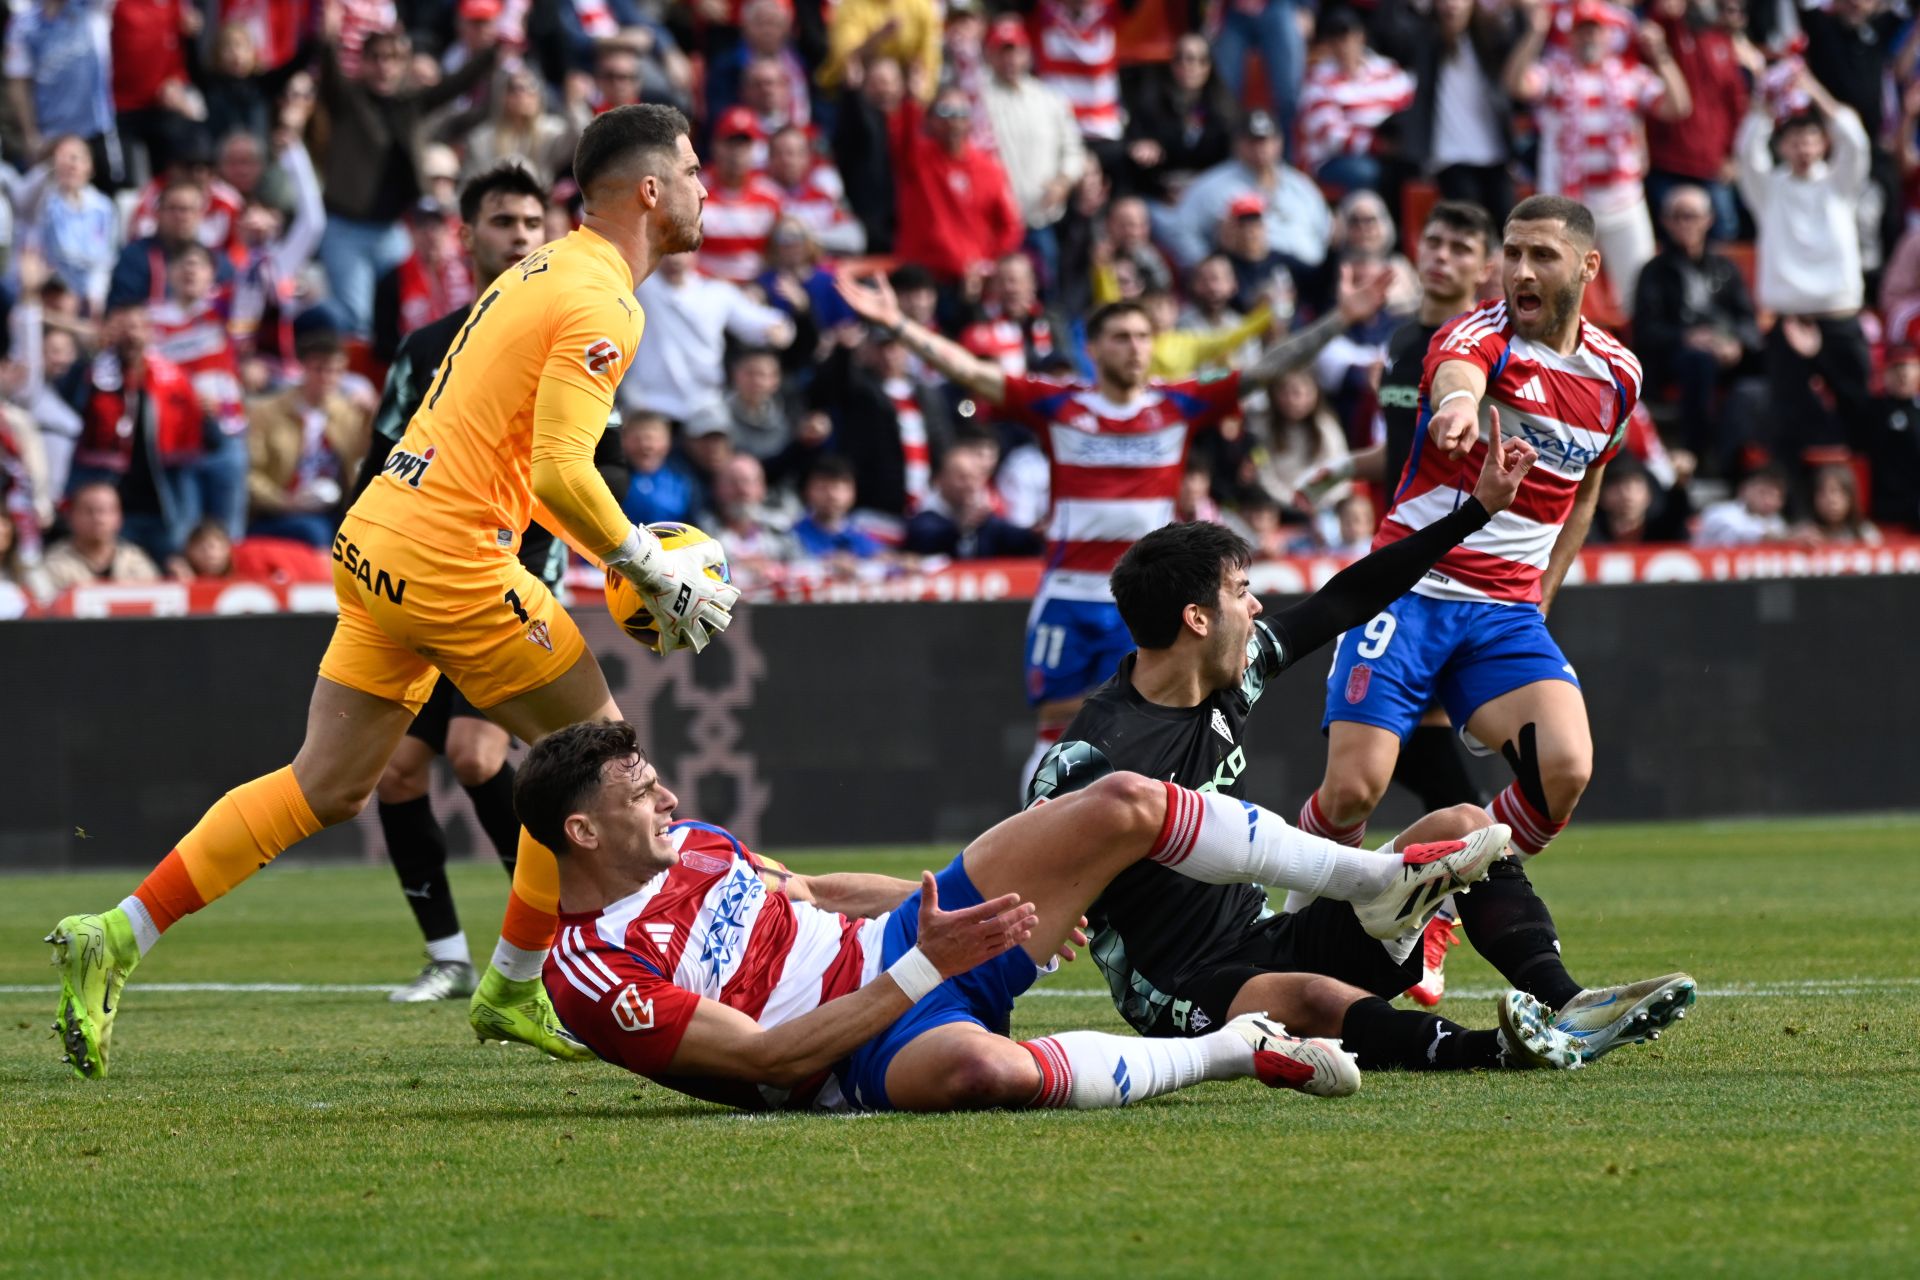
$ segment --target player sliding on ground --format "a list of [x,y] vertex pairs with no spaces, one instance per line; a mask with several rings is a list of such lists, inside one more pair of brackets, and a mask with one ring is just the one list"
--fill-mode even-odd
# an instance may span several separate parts
[[1439,900],[1477,880],[1506,847],[1506,828],[1484,825],[1461,839],[1382,854],[1352,850],[1290,828],[1275,813],[1131,773],[1111,773],[1084,791],[1012,817],[976,839],[941,874],[924,873],[920,885],[875,875],[791,876],[715,826],[672,820],[677,801],[644,758],[630,725],[593,723],[560,730],[532,748],[516,781],[516,808],[530,831],[560,853],[560,934],[544,975],[561,1020],[602,1057],[688,1094],[736,1105],[917,1110],[1042,1106],[1092,1108],[1126,1105],[1201,1081],[1256,1076],[1267,1084],[1331,1097],[1355,1091],[1360,1071],[1335,1040],[1296,1037],[1258,1013],[1189,1040],[1154,1040],[1080,1030],[1017,1043],[1004,1034],[1015,998],[1071,939],[1093,895],[1143,858],[1199,883],[1295,886],[1351,902],[1363,927],[1378,937],[1418,936]]
[[[737,590],[706,575],[713,544],[673,553],[628,520],[592,464],[618,385],[641,338],[643,320],[632,292],[664,255],[698,248],[705,193],[683,115],[669,108],[634,105],[603,113],[581,134],[573,169],[585,200],[584,226],[508,267],[483,293],[383,472],[351,508],[332,547],[339,619],[319,669],[303,743],[292,764],[229,791],[119,906],[100,915],[69,915],[48,935],[63,975],[56,1029],[75,1073],[92,1078],[106,1074],[110,1032],[128,974],[168,927],[228,892],[297,841],[358,814],[440,673],[507,731],[531,742],[566,724],[619,715],[597,661],[547,587],[514,556],[531,518],[630,579],[651,607],[667,647],[701,648],[728,624]],[[473,1024],[483,1037],[521,1040],[561,1056],[586,1056],[555,1023],[538,976],[553,935],[557,872],[552,854],[522,833],[502,939],[470,1005]]]

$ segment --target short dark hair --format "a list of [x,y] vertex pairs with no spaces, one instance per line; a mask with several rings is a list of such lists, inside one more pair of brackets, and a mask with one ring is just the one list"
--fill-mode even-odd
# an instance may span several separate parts
[[1144,319],[1149,319],[1146,309],[1139,300],[1123,299],[1104,304],[1094,310],[1086,321],[1086,336],[1089,341],[1097,340],[1102,336],[1108,324],[1114,320],[1127,315],[1137,315]]
[[1591,246],[1595,241],[1597,232],[1594,218],[1587,206],[1573,199],[1556,195],[1534,195],[1518,203],[1507,216],[1506,223],[1508,227],[1518,221],[1560,221],[1571,237]]
[[559,856],[568,853],[565,823],[603,783],[603,767],[610,760],[646,759],[633,726],[625,721],[577,723],[545,736],[531,748],[519,768],[512,788],[515,813],[527,832]]
[[529,196],[538,201],[544,212],[549,192],[536,176],[517,160],[506,160],[470,179],[459,194],[459,210],[462,222],[472,227],[479,217],[482,204],[489,195]]
[[170,268],[188,257],[196,256],[205,258],[211,267],[214,263],[213,251],[199,241],[189,241],[174,248],[165,255],[166,266]]
[[1479,237],[1484,248],[1491,249],[1496,241],[1494,222],[1486,209],[1474,202],[1449,200],[1436,203],[1430,210],[1423,227],[1437,223],[1463,233]]
[[1190,604],[1216,609],[1224,570],[1242,568],[1252,561],[1252,547],[1245,539],[1224,526],[1208,521],[1169,524],[1142,537],[1129,548],[1110,575],[1110,586],[1117,608],[1136,646],[1142,649],[1166,649],[1179,637],[1185,607]]
[[576,148],[573,168],[575,182],[583,192],[588,192],[605,173],[635,152],[657,151],[672,154],[679,138],[689,133],[690,126],[686,116],[674,107],[658,104],[630,104],[613,108],[596,117],[583,131]]
[[852,463],[847,459],[837,454],[824,454],[816,460],[806,473],[805,482],[809,484],[816,480],[844,480],[850,483],[856,482],[856,472]]

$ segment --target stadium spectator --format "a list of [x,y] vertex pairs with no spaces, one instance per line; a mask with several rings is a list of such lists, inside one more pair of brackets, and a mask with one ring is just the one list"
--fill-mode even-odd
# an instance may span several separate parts
[[[1247,318],[1233,306],[1239,287],[1232,260],[1223,254],[1216,253],[1204,259],[1188,274],[1187,306],[1178,314],[1174,328],[1187,331],[1220,331],[1239,327]],[[1235,352],[1227,363],[1240,364],[1258,356],[1258,329]],[[1284,324],[1284,317],[1274,317],[1268,306],[1269,322],[1278,321]]]
[[909,553],[966,559],[1039,555],[1044,539],[1034,530],[1013,525],[996,514],[989,481],[997,458],[997,448],[991,439],[974,438],[957,440],[945,452],[925,504],[908,522],[903,547]]
[[419,88],[408,84],[408,42],[403,34],[379,30],[366,37],[361,75],[350,79],[336,46],[340,21],[337,8],[328,4],[328,38],[319,42],[319,97],[330,113],[330,134],[323,185],[328,217],[319,252],[334,298],[353,332],[366,333],[371,328],[376,280],[404,260],[411,246],[399,218],[426,193],[422,170],[427,116],[486,80],[493,73],[498,49],[494,43],[436,84]]
[[1309,503],[1301,496],[1299,482],[1311,469],[1337,463],[1350,455],[1345,434],[1309,370],[1296,370],[1277,379],[1269,397],[1271,408],[1254,430],[1248,479],[1285,511],[1305,506],[1333,507],[1352,490],[1345,482],[1326,489],[1317,501]]
[[845,458],[828,454],[817,461],[803,482],[802,497],[805,513],[793,526],[792,534],[801,553],[822,563],[834,576],[850,574],[861,561],[875,560],[886,553],[881,543],[850,520],[858,498],[853,464]]
[[742,80],[747,67],[754,62],[770,62],[787,83],[787,99],[791,105],[791,123],[805,128],[812,120],[809,71],[793,44],[794,14],[791,0],[750,0],[741,11],[741,41],[709,62],[705,76],[706,118],[715,121],[742,98]]
[[683,426],[681,436],[683,457],[698,487],[693,506],[696,511],[709,504],[718,478],[737,453],[732,436],[730,417],[721,403],[714,403],[696,411]]
[[1629,61],[1612,47],[1613,8],[1603,0],[1579,0],[1573,5],[1570,46],[1541,53],[1554,16],[1543,0],[1524,0],[1530,27],[1508,61],[1505,77],[1507,91],[1515,100],[1533,105],[1541,127],[1538,190],[1579,200],[1593,212],[1603,271],[1623,312],[1630,316],[1639,272],[1656,248],[1646,199],[1644,130],[1647,117],[1676,121],[1687,119],[1692,108],[1687,85],[1667,49],[1663,28],[1649,22],[1638,30],[1639,62]]
[[[849,208],[841,175],[816,154],[806,131],[798,126],[787,126],[774,135],[769,143],[767,167],[763,181],[778,196],[781,215],[797,220],[819,248],[831,254],[856,255],[866,250],[866,230]],[[815,305],[822,299],[816,294]]]
[[1294,314],[1298,290],[1292,265],[1284,255],[1272,248],[1268,238],[1268,220],[1259,198],[1251,193],[1235,198],[1222,222],[1218,234],[1220,250],[1231,266],[1236,280],[1235,309],[1249,313],[1265,303],[1279,315],[1290,317]]
[[1257,51],[1265,74],[1272,109],[1280,124],[1283,137],[1291,137],[1305,64],[1305,48],[1298,15],[1307,6],[1292,0],[1237,0],[1214,9],[1219,25],[1214,42],[1221,78],[1233,103],[1246,102],[1245,65],[1249,51]]
[[147,306],[137,302],[110,308],[101,327],[99,354],[73,368],[73,401],[84,416],[84,430],[74,454],[71,488],[101,479],[119,488],[117,527],[159,564],[169,560],[199,515],[190,473],[202,454],[205,436],[204,414],[187,373],[152,350],[152,325]]
[[1260,336],[1273,324],[1272,307],[1263,304],[1226,327],[1189,328],[1181,325],[1178,299],[1166,291],[1150,290],[1140,295],[1139,301],[1145,306],[1153,335],[1149,371],[1151,377],[1173,380],[1188,378],[1204,370],[1225,371],[1251,344],[1257,354]]
[[245,199],[217,171],[215,153],[206,134],[193,126],[185,126],[173,149],[169,165],[142,188],[128,222],[130,237],[146,237],[160,230],[159,205],[164,193],[176,183],[190,183],[202,189],[206,201],[194,232],[200,242],[217,251],[228,245]]
[[715,478],[711,506],[700,517],[701,526],[722,542],[726,549],[731,580],[745,588],[779,581],[786,574],[785,566],[797,556],[798,549],[791,532],[792,515],[768,500],[766,476],[760,459],[740,452],[727,462]]
[[[154,234],[135,239],[123,246],[112,270],[106,304],[108,308],[152,301],[163,296],[167,256],[187,243],[207,243],[202,231],[206,218],[208,195],[205,185],[190,179],[174,179],[161,188],[156,207]],[[232,264],[222,255],[216,257],[216,278],[222,285],[232,281]]]
[[1334,212],[1328,260],[1311,276],[1304,290],[1315,314],[1323,314],[1336,300],[1340,264],[1384,267],[1390,274],[1385,315],[1395,323],[1418,308],[1421,294],[1420,278],[1409,260],[1398,250],[1398,231],[1384,199],[1372,190],[1360,189],[1346,193]]
[[644,525],[662,521],[685,521],[691,519],[700,499],[700,487],[690,468],[673,454],[672,426],[660,412],[641,411],[624,415],[621,432],[621,447],[630,469],[630,478],[620,502],[624,511],[636,524]]
[[308,59],[299,53],[274,68],[264,66],[252,31],[245,20],[222,21],[214,33],[211,64],[202,60],[199,40],[185,42],[188,70],[204,104],[206,134],[223,138],[240,131],[265,141],[276,121],[276,105],[287,93],[311,102],[315,96],[310,76],[304,70]]
[[1765,64],[1740,27],[1729,18],[1731,6],[1709,6],[1694,0],[1653,0],[1646,13],[1665,35],[1665,43],[1687,87],[1692,110],[1684,119],[1670,121],[1657,112],[1645,120],[1649,168],[1646,191],[1650,209],[1664,210],[1666,195],[1677,185],[1695,186],[1706,192],[1713,215],[1712,235],[1723,242],[1740,237],[1739,212],[1731,180],[1735,134],[1749,104],[1749,76],[1759,80]]
[[1106,210],[1102,233],[1093,242],[1091,299],[1101,301],[1136,296],[1145,289],[1172,289],[1174,281],[1172,269],[1166,258],[1152,242],[1150,212],[1146,201],[1134,195],[1114,199]]
[[1809,519],[1795,529],[1796,536],[1812,545],[1879,545],[1883,540],[1881,533],[1866,517],[1859,498],[1858,483],[1853,469],[1845,463],[1831,463],[1815,468],[1810,481]]
[[[1884,262],[1883,247],[1889,246],[1901,227],[1900,185],[1895,158],[1883,143],[1893,123],[1887,108],[1894,100],[1889,90],[1895,50],[1911,33],[1904,34],[1907,16],[1884,0],[1832,0],[1824,5],[1806,4],[1799,16],[1806,43],[1804,62],[1813,82],[1819,84],[1834,101],[1854,111],[1868,141],[1870,183],[1862,187],[1856,209],[1863,266],[1871,271]],[[1822,101],[1821,108],[1831,117],[1831,107]]]
[[218,521],[206,520],[195,526],[186,541],[182,555],[188,573],[195,581],[216,581],[233,577],[233,541],[228,532]]
[[1377,132],[1386,121],[1412,104],[1415,86],[1411,76],[1391,60],[1368,50],[1363,22],[1353,10],[1345,7],[1322,11],[1315,33],[1329,55],[1309,69],[1299,103],[1300,166],[1326,185],[1345,190],[1380,188],[1381,168],[1375,153]]
[[249,459],[248,427],[236,347],[228,322],[229,295],[215,290],[214,255],[203,245],[191,243],[180,247],[169,262],[167,297],[149,308],[153,350],[179,368],[189,377],[208,426],[204,450],[182,481],[194,490],[191,509],[219,523],[234,538],[244,529],[247,512]]
[[380,276],[374,291],[372,317],[373,352],[383,362],[391,362],[403,337],[451,312],[472,304],[477,294],[471,265],[459,244],[456,209],[442,204],[436,197],[424,196],[408,211],[405,222],[411,252],[400,262]]
[[[1763,98],[1757,95],[1738,136],[1739,188],[1758,228],[1756,302],[1781,317],[1766,339],[1766,360],[1777,441],[1792,449],[1842,441],[1841,423],[1866,420],[1871,356],[1859,319],[1864,293],[1856,208],[1868,184],[1870,159],[1867,136],[1855,111],[1838,103],[1811,75],[1801,72],[1799,84],[1821,111],[1792,116],[1777,129],[1778,164],[1768,144],[1774,127]],[[1837,423],[1812,389],[1814,376],[1823,378],[1838,407]]]
[[93,159],[84,139],[68,134],[52,143],[49,175],[30,225],[25,228],[24,248],[40,253],[49,267],[83,303],[87,315],[98,316],[105,306],[109,282],[118,254],[118,217],[112,201],[92,185]]
[[751,109],[743,105],[730,108],[715,125],[711,167],[702,178],[709,192],[702,216],[703,239],[698,254],[699,269],[705,274],[738,284],[752,280],[763,268],[770,235],[782,211],[782,193],[755,170],[755,149],[766,138]]
[[736,449],[765,462],[786,450],[793,437],[793,407],[782,391],[781,367],[776,353],[762,348],[748,348],[739,352],[731,363],[730,388],[723,402],[730,419],[731,433]]
[[1722,437],[1723,397],[1735,379],[1759,374],[1761,339],[1752,299],[1737,265],[1709,248],[1709,230],[1716,222],[1708,191],[1690,184],[1670,186],[1660,215],[1668,246],[1651,260],[1639,278],[1634,308],[1636,347],[1642,357],[1647,399],[1678,393],[1681,430],[1687,448],[1719,469],[1735,442]]
[[1700,547],[1735,546],[1784,540],[1789,532],[1784,514],[1787,496],[1786,472],[1776,464],[1768,464],[1750,472],[1741,479],[1734,497],[1707,506],[1694,529],[1693,544]]
[[852,68],[863,66],[870,71],[877,59],[891,60],[903,70],[914,68],[908,82],[924,100],[941,81],[941,20],[933,0],[841,0],[833,5],[827,29],[828,53],[815,78],[823,89],[834,90],[859,73]]
[[54,545],[46,554],[43,567],[47,584],[57,591],[95,582],[135,583],[160,581],[161,575],[153,559],[139,546],[122,538],[123,519],[120,495],[112,483],[91,480],[78,486],[72,494],[68,514],[70,537]]
[[1058,243],[1051,230],[1066,211],[1069,194],[1086,170],[1087,156],[1072,106],[1058,90],[1031,76],[1032,54],[1026,26],[1012,14],[995,19],[987,38],[988,59],[993,71],[980,96],[1013,196],[1025,220],[1029,241],[1039,253],[1049,279],[1058,274]]
[[899,226],[895,249],[900,257],[928,268],[943,285],[955,286],[1020,245],[1026,224],[1012,195],[1004,169],[996,158],[970,140],[972,107],[963,90],[943,88],[926,111],[910,95],[902,100],[889,122]]
[[569,170],[577,134],[569,119],[548,109],[544,84],[533,70],[523,65],[508,69],[502,80],[488,119],[464,137],[460,174],[463,181],[493,168],[504,160],[517,160],[537,174],[552,174]]
[[1514,133],[1512,105],[1503,84],[1503,72],[1529,21],[1517,6],[1491,7],[1468,0],[1382,0],[1373,17],[1373,41],[1380,52],[1411,72],[1417,84],[1413,102],[1395,129],[1398,158],[1413,172],[1431,174],[1444,199],[1480,204],[1500,226],[1514,203],[1509,163],[1513,155]]
[[1167,206],[1176,201],[1197,174],[1229,159],[1237,111],[1223,80],[1214,74],[1212,51],[1205,38],[1192,32],[1177,39],[1169,63],[1140,68],[1126,86],[1127,128],[1124,139],[1125,158],[1116,175],[1119,188]]
[[987,20],[978,0],[959,0],[959,3],[947,3],[942,41],[942,83],[963,89],[974,107],[974,141],[988,148],[996,145],[993,127],[984,108],[984,92],[991,74],[986,55]]
[[11,585],[26,593],[34,601],[45,601],[55,594],[56,590],[47,574],[44,557],[28,546],[22,535],[22,520],[13,512],[0,506],[0,584]]
[[754,301],[733,284],[694,272],[691,253],[665,256],[655,272],[635,292],[647,315],[672,322],[653,324],[619,390],[619,401],[623,414],[649,408],[681,423],[703,408],[718,405],[724,395],[726,341],[729,336],[750,345],[784,349],[794,340],[795,324],[781,312]]
[[857,79],[849,82],[849,91],[837,104],[832,134],[832,151],[853,211],[865,229],[868,251],[876,253],[891,253],[897,228],[897,199],[892,154],[891,120],[904,99],[904,82],[900,65],[890,59],[878,59],[860,69]]
[[960,333],[960,343],[979,357],[993,361],[1011,375],[1020,375],[1036,369],[1057,352],[1066,353],[1072,350],[1071,330],[1065,320],[1042,305],[1033,261],[1022,253],[1009,253],[993,265],[992,273],[985,281],[979,303],[967,311]]
[[204,106],[190,90],[185,46],[197,42],[202,28],[202,14],[185,0],[116,0],[112,6],[109,57],[116,136],[121,149],[136,146],[145,150],[156,170],[165,166],[175,120],[204,115]]
[[1356,490],[1338,503],[1334,511],[1335,520],[1331,536],[1326,541],[1326,550],[1336,555],[1355,558],[1368,554],[1379,519],[1374,504],[1367,492]]
[[[833,284],[833,275],[823,261],[820,248],[807,227],[795,217],[785,216],[775,224],[770,243],[769,267],[755,280],[770,305],[797,323],[805,317],[816,332],[833,328],[854,318]],[[857,222],[852,230],[860,231]]]
[[[284,108],[281,127],[276,131],[276,161],[291,190],[292,218],[288,222],[277,207],[258,202],[249,205],[241,215],[235,247],[225,258],[235,265],[230,320],[235,341],[248,362],[243,364],[243,380],[253,392],[263,390],[271,369],[253,357],[275,356],[282,364],[291,364],[293,350],[292,323],[304,274],[323,235],[326,217],[323,195],[308,152],[300,140],[300,124],[309,105]],[[255,372],[247,377],[249,363]]]
[[1872,478],[1871,516],[1881,524],[1909,532],[1920,531],[1920,351],[1907,344],[1888,349],[1883,377],[1883,395],[1875,400],[1872,417],[1863,425],[1860,451],[1870,464]]
[[1081,133],[1099,157],[1102,167],[1111,171],[1119,163],[1124,124],[1119,85],[1119,41],[1114,0],[1041,0],[1033,6],[1031,19],[1036,74],[1043,83],[1059,92],[1070,104]]
[[318,326],[300,335],[296,351],[301,373],[297,384],[248,406],[252,466],[247,480],[253,518],[248,531],[255,536],[281,537],[322,548],[331,543],[357,464],[367,451],[368,415],[340,389],[347,362],[339,333]]
[[1683,493],[1661,493],[1648,469],[1631,455],[1617,457],[1605,471],[1590,539],[1593,543],[1623,546],[1686,541],[1689,507]]
[[[749,110],[759,126],[764,139],[787,127],[805,127],[804,112],[796,109],[791,81],[787,77],[782,63],[776,58],[756,58],[747,63],[741,81],[741,101],[735,106]],[[765,163],[765,143],[755,147],[754,159],[757,168]]]
[[123,179],[112,137],[114,130],[109,24],[112,6],[100,0],[26,0],[14,7],[6,29],[4,55],[9,104],[30,164],[44,157],[47,140],[70,134],[82,140],[92,153],[95,182],[110,190]]
[[1274,118],[1261,110],[1251,113],[1237,130],[1232,158],[1200,174],[1187,189],[1162,229],[1164,241],[1182,265],[1189,268],[1204,257],[1222,220],[1243,196],[1257,197],[1266,223],[1268,243],[1274,250],[1308,266],[1318,265],[1325,257],[1330,231],[1330,214],[1324,199],[1310,177],[1281,162],[1281,136]]
[[945,396],[918,383],[911,375],[912,355],[895,336],[875,330],[862,341],[839,345],[819,370],[809,394],[811,408],[831,414],[834,425],[833,450],[848,460],[863,507],[893,516],[908,516],[924,502],[931,484],[931,460],[952,433]]

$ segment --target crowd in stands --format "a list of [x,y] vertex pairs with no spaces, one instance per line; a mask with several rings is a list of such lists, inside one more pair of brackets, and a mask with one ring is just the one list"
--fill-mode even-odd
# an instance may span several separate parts
[[1137,298],[1152,320],[1154,374],[1205,377],[1334,312],[1344,268],[1379,263],[1396,273],[1387,301],[1192,449],[1179,512],[1239,526],[1265,554],[1363,549],[1386,494],[1362,486],[1302,491],[1303,474],[1369,444],[1378,428],[1373,390],[1388,334],[1417,307],[1419,278],[1403,253],[1435,198],[1473,200],[1499,220],[1529,190],[1573,195],[1594,209],[1606,266],[1588,313],[1628,337],[1647,369],[1645,407],[1606,478],[1594,542],[1859,543],[1920,528],[1920,37],[1902,0],[1650,0],[1641,11],[1596,0],[916,0],[10,0],[0,114],[0,294],[7,309],[0,377],[0,576],[41,597],[80,582],[230,576],[236,562],[298,568],[300,557],[248,547],[306,547],[320,567],[361,459],[384,365],[407,334],[477,295],[460,236],[460,184],[502,162],[525,165],[549,191],[548,234],[578,225],[571,148],[594,114],[630,102],[672,103],[690,116],[708,187],[703,248],[668,260],[638,290],[649,325],[617,404],[632,518],[697,521],[724,540],[743,578],[874,577],[954,558],[1037,555],[1047,512],[1047,463],[1035,439],[854,318],[833,285],[838,268],[888,274],[906,312],[1016,375],[1068,378],[1084,373],[1083,317],[1100,302]]

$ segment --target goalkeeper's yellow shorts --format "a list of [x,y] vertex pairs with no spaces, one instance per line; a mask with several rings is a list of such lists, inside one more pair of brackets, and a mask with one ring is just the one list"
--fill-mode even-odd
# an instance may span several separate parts
[[318,673],[328,680],[420,710],[442,672],[480,710],[548,684],[572,668],[587,648],[578,628],[544,583],[507,551],[481,559],[453,560],[445,553],[349,513],[331,547],[339,617]]

